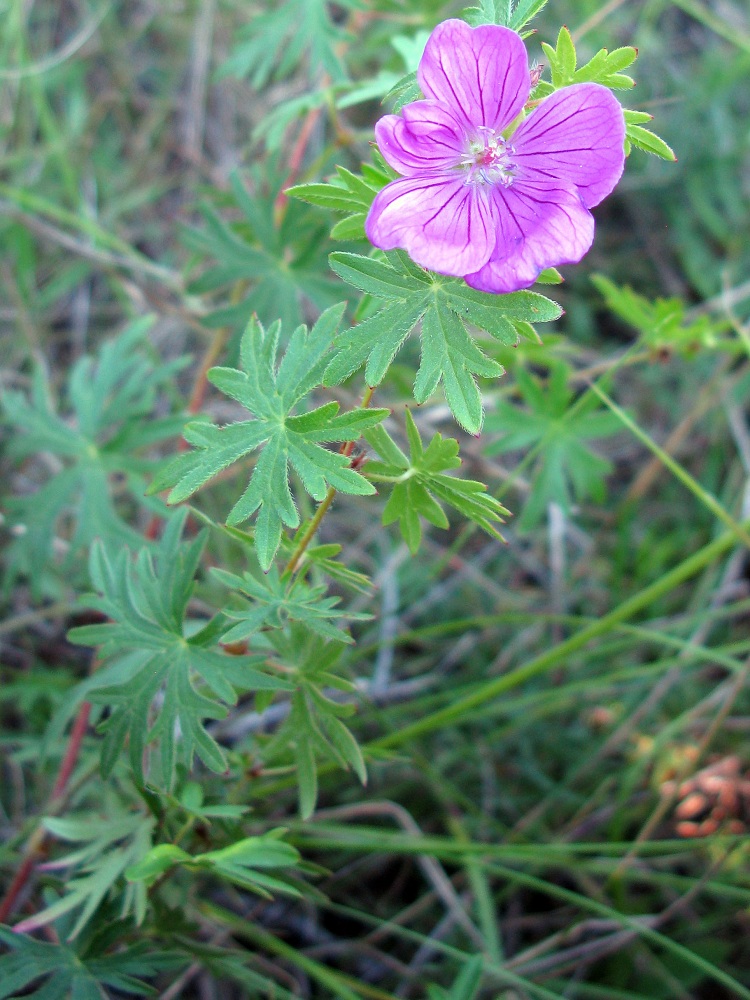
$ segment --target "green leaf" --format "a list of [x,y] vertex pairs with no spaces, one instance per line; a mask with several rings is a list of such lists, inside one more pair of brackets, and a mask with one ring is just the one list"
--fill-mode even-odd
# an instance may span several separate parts
[[126,877],[133,882],[143,882],[150,885],[173,867],[182,866],[192,870],[205,870],[220,878],[269,898],[271,889],[299,897],[299,891],[281,877],[266,874],[267,869],[285,869],[298,867],[300,857],[296,849],[280,840],[284,830],[275,830],[260,836],[245,838],[226,847],[197,855],[192,855],[170,843],[157,845],[139,863],[128,870]]
[[359,176],[339,166],[336,174],[326,183],[301,184],[285,189],[288,196],[332,211],[346,213],[346,217],[335,225],[331,233],[332,238],[341,240],[365,239],[364,221],[377,192],[396,176],[383,160],[379,153],[374,151],[376,166],[363,164],[363,175]]
[[251,321],[241,342],[241,370],[214,367],[207,375],[212,383],[247,409],[255,419],[221,428],[204,422],[187,425],[185,437],[197,450],[177,457],[151,485],[152,492],[170,486],[169,503],[176,503],[186,499],[223,469],[262,447],[247,488],[228,515],[227,524],[238,525],[258,512],[255,528],[255,543],[262,569],[268,569],[279,546],[284,525],[295,529],[301,521],[289,486],[290,465],[299,476],[304,488],[315,500],[322,501],[329,486],[346,494],[367,495],[374,491],[370,484],[350,466],[349,458],[320,446],[325,443],[354,441],[388,414],[386,410],[360,409],[339,415],[337,403],[330,403],[299,415],[291,415],[299,403],[320,381],[328,360],[325,356],[344,309],[344,304],[326,310],[310,332],[303,326],[296,328],[280,364],[276,364],[279,333],[278,322],[266,332],[256,318]]
[[448,522],[438,500],[450,506],[471,520],[495,538],[502,538],[495,526],[509,512],[487,492],[485,484],[444,474],[460,466],[458,441],[435,434],[425,450],[411,412],[406,411],[406,428],[410,451],[408,459],[381,425],[366,434],[367,441],[383,459],[384,463],[370,462],[364,470],[374,483],[392,485],[392,491],[383,513],[383,523],[387,525],[398,520],[402,536],[413,554],[418,550],[421,540],[420,516],[439,528],[448,528]]
[[342,611],[335,609],[340,599],[336,597],[326,597],[326,587],[309,587],[299,574],[292,579],[281,577],[274,566],[260,581],[247,571],[240,577],[220,569],[213,569],[214,575],[223,583],[252,601],[248,610],[227,608],[224,612],[228,619],[240,622],[223,635],[223,642],[228,643],[247,639],[262,629],[274,628],[283,629],[290,620],[303,623],[313,632],[325,638],[348,642],[352,641],[348,633],[333,623],[337,620],[348,618],[352,620],[365,620],[369,618],[368,614]]
[[472,26],[476,26],[484,24],[495,24],[508,27],[520,32],[525,25],[544,8],[548,0],[482,0],[476,5],[467,9],[467,19]]
[[594,275],[591,280],[604,298],[609,309],[639,332],[643,344],[655,352],[667,350],[690,356],[699,348],[713,350],[720,346],[727,346],[734,341],[721,336],[726,328],[726,324],[708,315],[703,315],[689,321],[685,302],[678,298],[648,300],[627,286],[618,286],[602,275]]
[[[36,594],[51,562],[57,534],[66,539],[68,552],[59,565],[63,574],[72,572],[80,562],[81,553],[96,537],[122,544],[140,544],[143,538],[119,515],[111,479],[118,474],[123,492],[136,503],[143,506],[143,476],[154,464],[138,453],[165,438],[178,435],[184,422],[181,417],[154,418],[153,413],[158,397],[184,362],[155,365],[147,350],[147,336],[154,318],[146,317],[128,326],[118,337],[103,344],[96,356],[85,355],[71,368],[63,401],[59,408],[53,405],[51,388],[42,367],[35,370],[30,394],[6,392],[0,396],[4,424],[11,430],[7,450],[10,457],[24,462],[45,451],[59,458],[59,472],[46,474],[42,486],[31,494],[7,499],[7,517],[12,536],[6,558],[6,579],[9,584],[16,576],[27,576]],[[153,510],[164,510],[160,501],[150,501]]]
[[[574,84],[585,82],[594,82],[611,89],[630,89],[635,85],[632,78],[620,72],[631,65],[637,58],[637,49],[629,46],[619,48],[610,52],[606,49],[599,50],[587,64],[577,68],[577,56],[572,37],[567,28],[563,27],[559,32],[555,48],[543,42],[542,47],[549,62],[553,89],[559,89]],[[535,98],[546,95],[535,92]]]
[[[52,923],[67,914],[77,913],[77,917],[67,936],[68,940],[75,939],[91,919],[104,899],[111,893],[127,868],[142,858],[151,846],[151,836],[154,823],[153,819],[139,814],[129,815],[118,811],[119,806],[110,806],[107,820],[96,814],[87,814],[64,819],[46,818],[43,825],[54,837],[80,845],[77,850],[47,865],[48,869],[74,870],[77,876],[68,879],[64,893],[58,900],[17,925],[15,931],[24,933]],[[140,891],[125,898],[121,911],[124,917],[133,912],[142,914],[145,909],[145,895]]]
[[677,157],[669,145],[654,133],[637,124],[627,123],[626,128],[626,137],[633,146],[669,161],[676,161]]
[[145,943],[122,947],[109,955],[90,945],[80,953],[70,946],[38,941],[24,934],[0,927],[0,940],[8,950],[8,954],[0,956],[0,1000],[22,996],[37,1000],[99,1000],[106,995],[104,986],[123,991],[132,996],[147,996],[155,993],[146,980],[153,978],[160,970],[178,967],[185,961],[174,954],[153,951],[149,954],[149,946]]
[[[287,0],[282,5],[255,15],[237,34],[234,48],[219,70],[219,77],[230,76],[249,79],[254,88],[261,89],[273,80],[283,79],[291,74],[303,59],[309,60],[309,71],[314,77],[320,71],[327,73],[335,81],[346,80],[347,73],[336,49],[348,36],[333,20],[326,0]],[[363,5],[359,0],[340,0],[338,5],[351,10],[362,9]]]
[[381,300],[382,307],[363,322],[336,337],[336,351],[325,372],[325,384],[336,384],[365,364],[365,376],[369,386],[379,385],[409,332],[422,320],[421,362],[415,385],[415,397],[419,403],[428,398],[442,382],[449,405],[457,421],[471,433],[479,433],[482,421],[482,403],[474,376],[495,377],[502,373],[501,366],[487,357],[468,334],[465,324],[470,323],[485,330],[505,344],[514,345],[518,340],[517,324],[552,320],[562,315],[558,305],[537,293],[524,291],[503,295],[493,295],[471,289],[462,281],[432,274],[417,267],[404,253],[397,251],[386,255],[386,259],[336,252],[330,258],[332,269],[356,288]]
[[336,698],[336,692],[352,693],[355,687],[333,670],[345,646],[342,642],[329,641],[311,632],[304,624],[292,623],[288,629],[269,631],[265,637],[286,669],[295,686],[289,715],[263,753],[269,762],[282,754],[291,755],[297,774],[300,814],[307,819],[314,810],[318,792],[317,759],[319,755],[332,759],[339,767],[352,769],[362,782],[366,781],[365,763],[354,736],[341,720],[355,711],[353,704],[343,704]]
[[[224,752],[205,729],[204,720],[222,718],[228,705],[236,703],[236,690],[287,690],[290,684],[258,669],[260,657],[238,657],[205,647],[186,615],[195,575],[205,541],[205,533],[182,545],[179,538],[187,512],[171,517],[156,551],[142,549],[134,561],[126,549],[112,555],[100,542],[92,547],[90,573],[99,593],[86,602],[108,617],[108,623],[73,629],[69,634],[71,641],[99,647],[99,656],[106,663],[87,684],[86,696],[92,703],[108,705],[111,713],[104,724],[105,738],[102,753],[102,768],[106,776],[118,760],[127,740],[132,771],[142,781],[145,751],[151,742],[160,741],[162,780],[168,787],[172,784],[178,759],[189,767],[196,753],[210,769],[219,772],[227,767]],[[156,695],[161,693],[161,706],[156,708]]]
[[423,403],[434,393],[440,381],[443,382],[446,399],[457,422],[470,433],[478,433],[483,421],[483,405],[474,375],[481,375],[487,378],[502,375],[503,367],[486,357],[470,338],[464,326],[454,313],[433,306],[427,310],[422,322],[422,358],[413,389],[417,403]]
[[157,845],[151,848],[146,855],[135,864],[130,866],[125,873],[125,877],[132,882],[144,881],[149,886],[173,867],[187,860],[191,860],[191,856],[186,852],[174,844],[168,843]]
[[592,396],[583,404],[574,405],[574,394],[567,384],[569,371],[566,365],[556,362],[551,367],[549,377],[545,382],[521,368],[516,369],[518,386],[526,407],[520,408],[501,400],[487,420],[487,431],[503,433],[501,439],[486,448],[488,455],[534,448],[537,453],[530,496],[519,522],[520,529],[530,528],[545,516],[550,502],[557,503],[565,512],[570,512],[574,503],[590,498],[600,501],[604,499],[604,480],[611,468],[610,462],[591,451],[584,442],[616,433],[620,428],[616,417],[599,409],[596,397]]
[[391,104],[392,109],[392,113],[397,114],[404,106],[418,100],[423,96],[417,80],[417,76],[416,71],[411,71],[394,84],[382,100],[382,103],[386,105]]
[[[269,325],[279,318],[285,328],[293,328],[303,320],[303,303],[310,300],[321,312],[341,299],[340,284],[326,274],[326,225],[320,214],[297,201],[290,202],[280,220],[275,212],[275,204],[285,181],[281,163],[273,161],[267,173],[253,167],[246,178],[234,173],[231,178],[231,191],[214,197],[220,204],[203,203],[198,208],[203,221],[201,228],[187,228],[182,231],[183,242],[194,252],[198,271],[188,285],[190,293],[208,297],[218,293],[217,305],[201,319],[205,325],[243,330],[253,314]],[[226,305],[230,287],[234,296],[243,289],[242,299]],[[269,187],[269,176],[275,179]]]

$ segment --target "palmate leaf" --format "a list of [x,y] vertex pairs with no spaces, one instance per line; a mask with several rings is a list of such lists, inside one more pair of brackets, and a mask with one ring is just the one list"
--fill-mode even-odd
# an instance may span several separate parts
[[549,62],[552,84],[555,90],[575,83],[595,82],[612,89],[630,89],[635,86],[634,80],[621,72],[637,60],[638,50],[631,46],[621,47],[610,52],[605,49],[599,50],[587,64],[577,68],[577,55],[570,31],[566,27],[562,27],[559,32],[555,48],[546,43],[541,44]]
[[574,502],[590,498],[600,501],[604,499],[605,478],[611,469],[611,462],[591,451],[585,442],[617,433],[622,427],[616,416],[601,410],[597,399],[593,395],[573,411],[574,394],[567,384],[569,370],[565,364],[555,363],[546,384],[520,367],[516,372],[517,382],[526,407],[520,408],[501,400],[487,420],[487,432],[502,432],[504,437],[486,447],[488,455],[537,447],[540,451],[535,466],[535,477],[528,502],[518,523],[522,529],[531,527],[543,518],[550,502],[555,502],[568,513]]
[[90,948],[82,953],[69,946],[38,941],[28,936],[0,927],[0,940],[9,952],[0,957],[0,1000],[15,1000],[22,996],[31,1000],[101,1000],[106,994],[103,988],[108,987],[131,996],[149,996],[156,992],[145,980],[152,978],[161,970],[185,963],[177,956],[163,952],[150,952],[147,944],[141,944],[119,949],[111,954],[101,954]]
[[[221,718],[226,714],[226,706],[236,702],[236,690],[288,690],[290,684],[258,669],[258,657],[232,656],[203,645],[208,629],[196,632],[185,616],[206,534],[181,545],[180,536],[187,513],[183,511],[170,519],[156,552],[142,548],[134,560],[126,549],[113,557],[101,543],[92,546],[90,573],[98,594],[85,602],[111,619],[105,624],[77,627],[69,633],[72,641],[101,648],[98,655],[108,663],[87,683],[86,698],[95,703],[109,706],[102,752],[102,772],[110,774],[127,740],[132,771],[142,781],[144,752],[152,741],[159,740],[162,783],[171,788],[178,758],[189,768],[196,753],[210,769],[221,773],[227,765],[224,752],[206,730],[203,720]],[[154,708],[157,694],[162,695],[160,708]]]
[[[76,565],[81,550],[99,536],[124,544],[137,544],[143,540],[120,516],[115,505],[110,479],[115,474],[124,474],[127,491],[139,503],[143,504],[143,475],[154,463],[139,456],[138,451],[181,431],[183,417],[152,417],[158,392],[184,363],[155,364],[146,352],[147,334],[154,319],[147,317],[133,323],[116,338],[103,344],[96,357],[85,355],[72,368],[67,383],[64,401],[59,408],[53,405],[51,388],[41,367],[34,372],[30,395],[9,391],[0,397],[4,423],[12,429],[7,453],[22,461],[44,452],[59,458],[59,469],[32,494],[7,499],[8,522],[14,535],[6,560],[8,580],[25,574],[36,589],[53,557],[55,535],[59,531],[68,547],[61,564],[63,571]],[[154,509],[163,509],[159,501],[150,501]]]
[[[291,202],[280,221],[274,211],[283,176],[268,190],[266,178],[257,171],[250,174],[254,191],[249,191],[237,172],[231,176],[231,189],[222,199],[222,213],[205,203],[200,206],[204,226],[183,230],[183,242],[201,258],[201,272],[188,286],[191,293],[205,296],[245,281],[247,289],[241,301],[211,310],[202,320],[207,326],[243,329],[254,313],[266,324],[279,318],[285,328],[292,328],[302,321],[302,303],[309,300],[321,311],[341,299],[341,285],[326,273],[325,245],[326,225],[319,215],[300,203]],[[225,211],[230,211],[237,221],[225,220]]]
[[327,309],[309,333],[303,325],[294,332],[281,362],[276,366],[280,323],[274,324],[267,332],[254,317],[242,338],[240,358],[242,369],[212,368],[207,375],[212,383],[251,412],[254,419],[221,428],[203,421],[187,425],[184,437],[196,450],[175,459],[151,485],[151,492],[172,486],[167,502],[175,504],[186,499],[223,469],[262,447],[248,486],[227,517],[228,525],[238,525],[258,512],[255,528],[255,544],[262,568],[269,568],[280,542],[283,526],[296,528],[300,522],[289,484],[289,466],[297,472],[305,490],[316,500],[323,500],[329,486],[346,494],[367,495],[375,492],[370,483],[350,467],[349,458],[320,446],[325,443],[354,441],[384,418],[389,411],[358,409],[339,415],[339,404],[332,402],[298,415],[291,415],[299,403],[320,382],[327,362],[326,355],[344,310],[343,304]]
[[452,507],[497,539],[502,539],[495,526],[509,512],[487,492],[484,484],[447,475],[446,471],[460,467],[458,442],[454,439],[445,439],[437,432],[425,450],[411,412],[406,411],[406,428],[410,451],[408,459],[381,425],[367,432],[366,439],[382,458],[383,462],[367,462],[364,473],[375,483],[392,484],[392,491],[383,513],[383,525],[398,520],[402,535],[413,555],[418,550],[421,540],[420,516],[439,528],[448,528],[448,521],[439,501]]
[[213,573],[222,583],[252,600],[248,609],[225,608],[223,614],[239,623],[224,634],[222,642],[227,643],[245,640],[264,628],[284,628],[287,623],[296,621],[304,624],[312,631],[325,638],[348,642],[352,641],[348,633],[333,623],[340,619],[365,620],[371,617],[366,614],[336,610],[339,597],[326,597],[326,587],[311,587],[299,576],[290,579],[282,577],[273,566],[261,581],[246,571],[241,577],[220,569],[214,569]]
[[[322,69],[336,82],[346,78],[345,68],[336,51],[336,45],[347,36],[332,20],[328,0],[287,0],[275,9],[256,15],[239,34],[236,46],[219,71],[220,76],[248,77],[255,89],[262,89],[271,79],[282,79],[290,74],[307,54],[313,74]],[[339,0],[337,6],[354,10],[363,8],[362,0]]]
[[[51,818],[44,819],[44,826],[55,838],[79,845],[73,852],[46,865],[47,870],[72,870],[76,874],[66,882],[64,894],[58,900],[15,926],[16,932],[28,932],[57,920],[67,914],[76,914],[75,922],[66,935],[67,940],[74,940],[93,917],[102,902],[114,888],[127,868],[138,862],[150,848],[154,819],[148,816],[118,812],[116,808],[107,807],[107,819],[96,814],[80,815],[63,819]],[[119,901],[119,913],[123,918],[132,914],[138,923],[143,922],[146,906],[146,894],[142,886],[127,886]]]
[[481,0],[476,6],[468,8],[468,22],[474,26],[485,24],[495,24],[508,27],[520,32],[523,27],[544,8],[548,0]]
[[336,338],[337,350],[325,371],[325,384],[337,384],[365,364],[365,377],[369,386],[379,385],[409,333],[421,320],[422,326],[421,364],[413,387],[417,403],[425,402],[442,381],[447,401],[457,422],[471,433],[478,434],[482,424],[484,406],[474,376],[497,377],[503,373],[502,367],[483,353],[466,330],[466,323],[479,327],[504,344],[511,346],[518,342],[520,325],[557,319],[562,311],[558,305],[538,293],[523,291],[502,295],[493,295],[471,289],[461,280],[433,274],[418,267],[401,250],[385,254],[385,260],[346,253],[333,253],[330,258],[332,268],[346,281],[385,303],[379,311]]
[[331,759],[340,767],[353,770],[363,784],[367,779],[366,765],[360,748],[350,729],[340,720],[354,712],[354,705],[340,703],[330,696],[332,691],[354,692],[354,685],[335,672],[334,668],[345,646],[342,642],[328,641],[310,631],[306,625],[292,623],[288,629],[268,631],[263,637],[287,670],[295,686],[290,713],[283,725],[262,752],[267,761],[291,750],[297,771],[300,813],[305,819],[313,813],[317,797],[317,760],[319,756]]

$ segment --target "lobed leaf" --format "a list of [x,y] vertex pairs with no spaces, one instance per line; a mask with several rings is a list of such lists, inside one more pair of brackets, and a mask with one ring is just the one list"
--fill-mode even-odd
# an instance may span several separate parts
[[290,468],[298,474],[305,490],[318,502],[323,499],[329,487],[350,495],[370,495],[374,488],[352,468],[347,456],[327,450],[322,444],[353,441],[384,418],[387,410],[362,409],[339,415],[337,403],[332,402],[305,413],[293,415],[294,408],[320,382],[327,362],[326,355],[344,310],[344,303],[324,311],[310,332],[302,325],[295,330],[281,360],[277,365],[279,323],[265,330],[256,319],[251,320],[240,345],[241,370],[214,367],[207,375],[216,386],[247,409],[255,419],[220,428],[205,422],[196,422],[186,427],[185,438],[197,450],[177,457],[152,483],[151,492],[171,487],[168,503],[177,503],[189,497],[222,470],[261,449],[247,487],[227,516],[228,525],[239,525],[257,513],[254,542],[263,569],[268,569],[278,548],[284,526],[296,529],[300,519],[289,484]]
[[487,357],[468,334],[465,324],[472,323],[507,345],[517,344],[522,324],[548,321],[561,316],[560,306],[538,293],[525,291],[496,295],[475,291],[459,280],[432,274],[420,268],[401,252],[388,253],[383,259],[336,251],[331,256],[331,266],[340,276],[360,290],[383,301],[382,307],[372,315],[336,338],[336,352],[325,370],[325,384],[332,385],[345,379],[364,364],[366,380],[371,387],[380,383],[409,333],[422,321],[421,362],[414,388],[416,402],[425,401],[442,382],[448,403],[458,423],[471,433],[478,433],[482,423],[482,401],[474,376],[495,377],[503,373],[501,366]]

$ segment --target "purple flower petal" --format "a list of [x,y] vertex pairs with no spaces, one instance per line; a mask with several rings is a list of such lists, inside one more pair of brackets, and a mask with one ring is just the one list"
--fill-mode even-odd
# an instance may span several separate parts
[[461,20],[450,19],[437,26],[430,36],[417,72],[417,79],[425,96],[436,100],[450,108],[465,127],[472,131],[479,126],[501,130],[513,121],[522,110],[530,90],[530,79],[526,49],[519,35],[507,28],[491,25],[484,25],[473,29]]
[[489,261],[474,273],[465,273],[467,285],[486,292],[505,293],[529,287],[544,269],[562,264],[578,262],[590,248],[594,234],[594,220],[576,191],[542,178],[541,182],[516,182],[509,188],[493,187],[497,244]]
[[495,245],[495,230],[492,200],[487,191],[464,183],[463,177],[432,175],[397,179],[380,191],[373,202],[365,223],[366,236],[376,246],[385,250],[402,248],[421,266],[440,273],[457,276],[479,270],[487,262]]
[[406,176],[456,167],[466,146],[466,138],[463,128],[448,108],[433,101],[418,101],[404,107],[403,116],[389,115],[379,120],[375,128],[375,135],[378,146],[385,159],[393,169]]
[[513,159],[517,165],[519,181],[524,177],[536,181],[561,182],[577,188],[586,207],[592,208],[611,192],[623,172],[625,127],[621,106],[609,90],[598,84],[584,83],[568,87],[549,96],[518,128],[511,139],[515,152]]

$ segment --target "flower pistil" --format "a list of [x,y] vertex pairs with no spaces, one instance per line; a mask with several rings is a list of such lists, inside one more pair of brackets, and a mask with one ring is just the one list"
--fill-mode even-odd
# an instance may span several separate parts
[[513,182],[516,166],[512,159],[515,149],[507,140],[490,128],[480,127],[478,134],[469,141],[468,148],[461,160],[459,166],[466,171],[465,184],[500,184],[508,189]]

